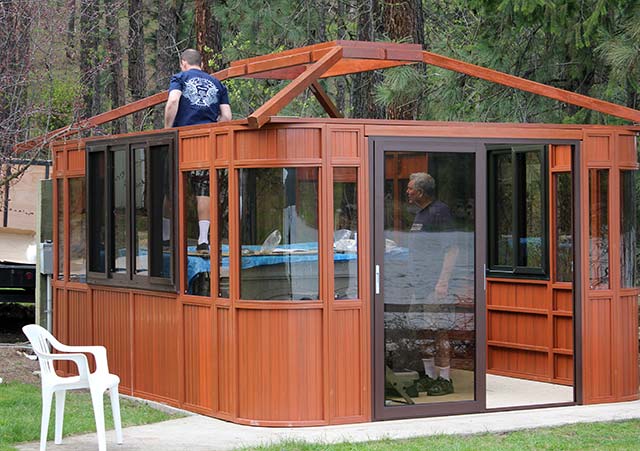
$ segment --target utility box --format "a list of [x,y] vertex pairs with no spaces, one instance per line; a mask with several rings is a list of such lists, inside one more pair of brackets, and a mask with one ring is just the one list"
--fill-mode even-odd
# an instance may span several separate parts
[[53,243],[50,241],[46,241],[39,244],[39,270],[41,274],[48,275],[53,275]]

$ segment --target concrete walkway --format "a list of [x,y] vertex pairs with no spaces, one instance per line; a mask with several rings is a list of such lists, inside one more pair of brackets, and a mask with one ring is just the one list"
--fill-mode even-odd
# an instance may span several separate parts
[[[236,448],[278,443],[284,440],[299,440],[318,443],[361,442],[388,438],[397,439],[440,434],[471,434],[489,432],[500,432],[577,423],[620,420],[640,418],[640,401],[621,403],[562,407],[420,419],[401,420],[349,425],[297,428],[273,428],[242,426],[198,415],[144,426],[129,427],[124,430],[124,445],[115,445],[115,435],[113,431],[107,431],[107,446],[109,450],[119,451],[142,450],[167,451],[185,450],[194,451],[213,451],[232,450]],[[63,444],[54,447],[53,442],[48,442],[55,451],[88,450],[97,449],[97,440],[94,433],[64,438]],[[37,442],[17,446],[21,450],[38,450]]]

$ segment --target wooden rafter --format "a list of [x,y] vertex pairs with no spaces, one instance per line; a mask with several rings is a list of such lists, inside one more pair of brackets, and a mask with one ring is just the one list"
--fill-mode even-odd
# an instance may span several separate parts
[[335,118],[340,118],[344,117],[337,107],[333,102],[326,92],[319,83],[318,81],[314,81],[309,87],[310,90],[314,95],[318,101],[330,117]]
[[423,51],[423,61],[428,64],[483,79],[488,81],[546,97],[562,102],[622,118],[636,123],[640,123],[640,111],[630,108],[584,95],[568,91],[508,74],[428,52]]
[[[229,67],[213,74],[220,80],[235,78],[287,79],[293,81],[266,103],[248,117],[249,125],[259,127],[270,121],[269,117],[276,114],[306,88],[310,88],[321,103],[327,99],[333,105],[328,96],[320,94],[312,85],[319,79],[350,74],[421,62],[475,77],[570,104],[640,123],[640,111],[612,103],[546,85],[494,70],[424,51],[419,44],[405,44],[338,40],[232,62]],[[165,102],[168,96],[168,92],[163,92],[75,123],[15,146],[17,151],[26,150],[54,139],[64,138]],[[335,106],[322,105],[329,114],[336,114]]]
[[309,66],[307,70],[295,79],[259,108],[248,116],[249,127],[258,128],[269,122],[271,116],[277,114],[297,96],[313,83],[325,72],[341,59],[343,51],[341,47],[337,47],[332,49],[315,63]]

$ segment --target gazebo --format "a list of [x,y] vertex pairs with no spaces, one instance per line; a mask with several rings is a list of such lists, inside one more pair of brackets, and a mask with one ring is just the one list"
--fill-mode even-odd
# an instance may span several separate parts
[[[75,139],[70,135],[166,101],[167,93],[157,94],[58,131],[52,146],[54,162],[54,332],[63,343],[106,345],[111,371],[120,375],[122,392],[238,423],[266,426],[308,426],[475,412],[520,406],[491,403],[487,388],[491,377],[522,383],[540,383],[564,390],[561,397],[534,405],[590,404],[638,399],[638,294],[635,263],[636,232],[635,173],[637,169],[636,126],[434,122],[343,118],[318,81],[325,78],[422,62],[640,123],[639,111],[423,51],[420,45],[347,41],[334,41],[238,61],[213,75],[222,80],[238,77],[292,80],[281,91],[244,120],[119,135]],[[450,215],[446,229],[415,234],[416,212],[405,198],[411,177],[425,172],[435,181],[434,195]],[[277,117],[278,112],[305,89],[311,89],[329,118]],[[436,396],[428,390],[424,360],[435,354],[437,365],[445,354],[454,391]],[[210,252],[195,251],[199,218],[211,217]],[[194,183],[209,183],[211,203],[200,213]],[[421,290],[446,268],[445,286],[434,295]],[[415,239],[438,236],[425,247]]]

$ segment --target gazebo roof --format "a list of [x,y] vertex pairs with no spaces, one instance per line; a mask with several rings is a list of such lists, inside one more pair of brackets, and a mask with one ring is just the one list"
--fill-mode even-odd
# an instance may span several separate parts
[[[342,117],[340,113],[319,83],[319,79],[358,73],[416,63],[424,63],[486,80],[491,82],[625,119],[640,124],[640,111],[613,103],[586,96],[426,51],[418,44],[401,44],[395,43],[336,40],[231,62],[229,67],[211,74],[220,80],[239,78],[291,80],[283,89],[248,116],[248,125],[253,128],[259,128],[266,124],[297,96],[306,89],[311,90],[330,117]],[[17,146],[17,150],[24,150],[52,139],[66,137],[165,102],[169,92],[164,91],[128,104],[38,137]]]

